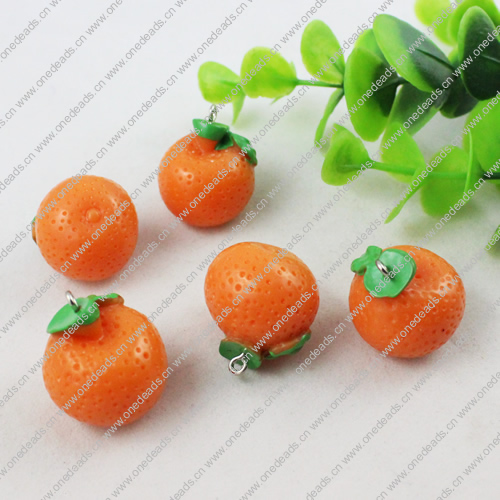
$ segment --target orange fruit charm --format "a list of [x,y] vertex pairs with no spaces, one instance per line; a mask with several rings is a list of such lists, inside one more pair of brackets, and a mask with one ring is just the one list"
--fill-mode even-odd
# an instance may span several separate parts
[[221,225],[233,219],[242,211],[249,201],[254,191],[254,167],[257,162],[254,151],[248,140],[230,132],[228,127],[222,124],[205,122],[194,120],[196,134],[187,135],[175,144],[167,151],[162,160],[158,177],[160,193],[168,209],[178,218],[193,226],[208,227]]
[[106,279],[124,267],[134,251],[138,237],[138,220],[134,204],[125,190],[118,184],[102,177],[88,175],[84,176],[77,175],[60,183],[49,192],[42,202],[33,225],[33,236],[44,258],[50,266],[71,278],[86,281],[94,281]]
[[68,291],[70,303],[59,310],[49,325],[48,330],[51,335],[46,348],[43,369],[44,383],[53,401],[69,415],[78,420],[92,425],[109,427],[117,421],[121,425],[126,425],[140,418],[150,410],[160,398],[168,376],[167,367],[167,358],[163,342],[157,330],[144,315],[124,305],[121,297],[115,293],[99,297],[94,295],[84,298],[75,299]]
[[384,251],[377,247],[370,247],[362,257],[354,261],[351,268],[357,274],[354,278],[350,289],[349,302],[352,320],[357,330],[366,342],[386,356],[405,358],[413,358],[427,355],[440,347],[449,340],[460,324],[465,311],[465,290],[461,279],[454,268],[444,259],[426,249],[405,245],[392,247]]
[[[227,337],[220,344],[220,354],[230,360],[230,370],[234,373],[239,373],[247,367],[254,369],[259,367],[263,358],[270,359],[297,352],[310,337],[310,327],[316,315],[319,305],[319,296],[315,278],[309,269],[301,260],[288,250],[261,243],[249,242],[234,245],[221,252],[209,267],[205,282],[205,296],[207,305],[212,316]],[[240,371],[235,368],[235,357],[243,366]]]

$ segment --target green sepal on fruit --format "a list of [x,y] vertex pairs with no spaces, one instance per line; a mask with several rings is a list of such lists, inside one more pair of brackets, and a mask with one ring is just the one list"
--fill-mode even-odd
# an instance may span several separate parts
[[202,119],[193,119],[193,126],[198,132],[198,136],[207,139],[217,141],[217,144],[214,150],[221,150],[226,149],[236,144],[245,154],[245,159],[252,165],[256,166],[258,162],[255,149],[251,146],[251,142],[246,138],[240,135],[232,133],[227,125],[216,122],[212,122]]
[[238,342],[231,340],[227,339],[223,339],[220,343],[219,349],[219,353],[226,359],[231,360],[236,357],[244,354],[248,368],[255,370],[261,366],[262,362],[262,358],[259,353],[254,352],[252,349]]
[[221,123],[216,122],[212,122],[202,119],[193,119],[193,125],[199,136],[211,140],[220,142],[229,131],[229,126]]
[[255,370],[261,366],[263,359],[269,360],[276,359],[280,357],[294,354],[301,350],[304,345],[311,337],[310,330],[308,332],[299,337],[296,343],[290,347],[288,349],[276,352],[272,350],[264,352],[263,354],[255,352],[252,348],[242,343],[229,339],[224,339],[220,342],[219,353],[226,359],[231,360],[243,354],[245,358],[248,368]]
[[245,153],[248,158],[249,162],[253,165],[257,165],[258,162],[255,149],[252,147],[250,141],[246,138],[242,136],[237,134],[231,133],[231,136],[234,141]]
[[97,321],[100,315],[99,306],[95,303],[110,299],[117,299],[121,298],[117,293],[110,294],[101,296],[93,295],[76,299],[77,304],[76,308],[69,304],[64,305],[54,316],[47,327],[47,332],[51,334],[62,332],[76,325],[89,325]]
[[282,356],[291,355],[296,353],[300,351],[304,345],[311,337],[310,331],[301,336],[297,343],[290,348],[283,351],[277,352],[270,351],[265,355],[265,359],[275,359]]
[[[357,274],[364,277],[364,285],[368,292],[374,297],[379,298],[386,297],[395,298],[405,289],[415,276],[417,268],[415,261],[410,254],[402,250],[396,249],[388,249],[384,251],[380,248],[375,246],[369,246],[364,254],[359,258],[354,260],[351,265],[351,270]],[[387,274],[382,271],[377,264],[377,262],[387,270]]]

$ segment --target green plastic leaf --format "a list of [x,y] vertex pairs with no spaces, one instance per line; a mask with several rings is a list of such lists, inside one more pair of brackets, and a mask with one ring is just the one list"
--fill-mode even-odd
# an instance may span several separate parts
[[362,48],[374,54],[384,61],[387,61],[377,42],[373,29],[368,29],[363,32],[358,39],[355,44],[355,48]]
[[347,61],[345,75],[344,90],[346,98],[347,107],[355,111],[350,113],[353,125],[360,136],[367,141],[374,141],[378,139],[386,127],[396,93],[398,76],[391,71],[386,61],[381,59],[375,54],[359,46],[353,50]]
[[469,155],[462,149],[451,146],[447,146],[440,151],[429,163],[436,162],[437,166],[433,166],[433,172],[463,173],[463,177],[453,178],[447,178],[431,176],[429,181],[423,187],[421,191],[421,202],[425,212],[430,215],[435,216],[441,216],[449,211],[450,207],[459,201],[463,196],[469,162]]
[[474,153],[482,168],[486,172],[494,168],[500,158],[500,99],[495,97],[488,101],[479,102],[475,109],[471,113],[467,119],[465,129],[470,131],[464,138],[464,148],[469,150],[469,141],[468,134],[472,135],[472,139],[474,146]]
[[219,104],[225,102],[232,102],[233,106],[233,122],[236,121],[243,106],[245,94],[241,87],[240,79],[238,75],[224,65],[214,62],[206,62],[200,66],[198,73],[198,81],[201,92],[204,99],[213,104]]
[[483,171],[479,162],[476,155],[476,150],[472,134],[468,135],[469,142],[469,146],[468,150],[469,156],[468,161],[466,183],[465,181],[464,193],[468,193],[469,189],[470,190],[474,191],[474,185],[483,175]]
[[[447,91],[446,99],[440,110],[442,115],[450,119],[462,116],[470,112],[476,105],[478,101],[467,90],[461,77],[454,77],[454,81]],[[448,56],[454,67],[458,68],[460,64],[458,54],[458,50],[455,50]]]
[[322,179],[325,183],[333,185],[340,186],[350,182],[352,178],[360,170],[362,165],[368,168],[372,165],[369,155],[362,141],[348,130],[340,125],[336,125],[337,129],[332,138],[331,144],[322,167]]
[[318,125],[315,135],[315,142],[319,142],[323,137],[327,124],[329,118],[334,111],[344,95],[343,89],[338,89],[331,95],[324,112],[323,116]]
[[486,245],[485,250],[490,251],[493,249],[498,249],[498,246],[496,246],[500,240],[500,226],[499,226],[490,239],[487,246]]
[[416,0],[415,11],[418,18],[421,22],[427,26],[432,26],[434,34],[442,41],[450,45],[454,43],[449,34],[449,24],[451,20],[453,11],[449,12],[445,9],[451,9],[450,5],[450,0]]
[[440,107],[446,98],[445,93],[441,91],[441,95],[435,91],[431,93],[422,91],[407,82],[406,84],[402,85],[396,97],[389,120],[390,124],[396,122],[402,124],[407,123],[409,133],[413,135],[425,126],[437,113]]
[[464,0],[458,7],[452,15],[452,17],[449,23],[449,29],[448,33],[449,37],[453,42],[457,41],[461,22],[464,16],[470,8],[476,6],[482,8],[489,16],[496,26],[500,25],[500,12],[495,4],[494,0]]
[[337,39],[330,28],[323,22],[319,20],[314,20],[308,24],[303,33],[301,43],[301,50],[302,60],[308,72],[318,80],[334,84],[340,84],[343,82],[345,66],[344,57],[341,51],[341,47]]
[[293,64],[289,63],[278,53],[273,54],[269,48],[261,47],[255,47],[248,52],[244,57],[241,68],[241,78],[244,83],[246,94],[252,98],[260,97],[277,98],[285,96],[291,93],[297,85],[297,81],[296,72]]
[[466,89],[461,78],[459,78],[451,85],[449,95],[448,93],[448,98],[440,110],[441,114],[447,118],[453,119],[464,115],[470,112],[478,102],[476,98],[472,97]]
[[375,17],[374,32],[378,43],[387,60],[398,71],[400,75],[421,91],[432,92],[436,89],[441,87],[443,81],[452,75],[452,66],[443,52],[421,32],[402,20],[386,14]]
[[[420,171],[426,167],[426,161],[416,142],[410,134],[401,123],[393,122],[388,127],[382,141],[382,158],[385,163],[410,168],[413,172]],[[389,172],[393,177],[402,182],[410,182],[412,175],[394,172]]]
[[[500,42],[490,33],[496,28],[485,11],[478,7],[471,7],[463,17],[458,35],[459,51],[462,64],[467,67],[462,73],[463,82],[468,92],[478,100],[486,100],[495,96],[499,90],[500,76]],[[480,52],[478,56],[474,53],[479,47]],[[488,45],[483,49],[479,44]]]

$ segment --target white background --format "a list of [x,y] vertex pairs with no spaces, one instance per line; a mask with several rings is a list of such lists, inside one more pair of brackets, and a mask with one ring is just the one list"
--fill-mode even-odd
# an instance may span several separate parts
[[[376,365],[364,381],[315,432],[308,427],[378,354],[350,327],[301,375],[295,369],[347,313],[350,281],[349,258],[321,288],[321,302],[311,340],[303,352],[238,377],[231,376],[217,350],[222,334],[213,327],[202,343],[193,339],[212,324],[203,295],[204,271],[156,322],[172,362],[189,346],[193,351],[173,374],[159,403],[144,419],[119,431],[101,447],[53,498],[106,499],[163,438],[181,430],[164,451],[117,498],[171,498],[202,466],[206,472],[181,498],[238,500],[258,480],[261,484],[253,499],[303,499],[340,462],[343,468],[317,498],[376,499],[419,452],[499,370],[498,313],[487,309],[499,296],[498,261],[481,250],[499,222],[495,205],[499,192],[486,186],[479,196],[426,245],[447,260],[459,270],[479,256],[477,264],[463,276],[467,292],[467,311],[458,331],[444,349],[452,349],[443,361],[442,350],[418,361],[386,360]],[[245,51],[256,45],[274,46],[314,2],[255,1],[183,76],[176,70],[240,3],[188,1],[153,39],[126,65],[15,182],[0,194],[2,221],[0,247],[5,247],[32,218],[45,194],[57,183],[77,172],[173,73],[180,78],[159,101],[94,168],[92,173],[115,180],[131,193],[156,166],[167,148],[189,130],[192,118],[205,116],[208,108],[197,87],[197,68],[207,60],[222,62],[237,72]],[[0,168],[3,179],[138,40],[173,3],[127,0],[0,131]],[[462,472],[498,434],[499,386],[495,386],[387,498],[437,499],[459,474],[465,479],[450,498],[498,499],[499,449],[495,449],[468,478]],[[65,50],[100,16],[111,2],[64,0],[0,66],[0,115],[7,111]],[[318,278],[400,193],[403,186],[385,175],[369,171],[294,249]],[[208,231],[181,225],[118,290],[129,306],[149,315],[231,231],[232,224]],[[0,478],[0,498],[40,499],[103,433],[64,415],[15,466]],[[319,153],[233,241],[259,241],[284,247],[337,191],[320,179],[321,157]],[[46,325],[63,302],[68,287],[77,296],[106,291],[113,279],[95,284],[78,283],[63,277],[0,339],[0,397],[8,392],[43,353],[47,339]],[[259,143],[255,193],[247,208],[253,208],[312,145],[315,127],[330,93],[328,89],[313,89]],[[57,410],[46,392],[40,369],[0,410],[0,470]],[[0,327],[16,313],[53,272],[28,236],[0,265],[2,292]],[[417,243],[437,221],[423,214],[417,199],[411,201],[396,222],[380,227],[366,243],[382,246]],[[378,1],[358,0],[326,3],[315,17],[330,24],[340,41],[348,37],[379,7]],[[136,255],[174,219],[163,204],[156,183],[135,201],[141,226]],[[3,3],[0,24],[1,50],[46,4],[31,1]],[[283,104],[264,99],[248,100],[234,130],[252,138]],[[464,120],[448,121],[438,116],[417,138],[427,159],[459,133]],[[414,396],[347,465],[341,460],[409,390]],[[266,411],[210,468],[204,464],[260,405]],[[312,434],[266,482],[259,479],[307,428]],[[281,48],[283,56],[295,63],[300,77],[307,78],[299,53],[301,32]],[[410,0],[395,0],[388,12],[419,26]],[[432,374],[418,392],[411,388],[427,373]],[[218,119],[230,124],[232,115],[229,106]],[[265,408],[267,398],[285,385],[271,406]]]

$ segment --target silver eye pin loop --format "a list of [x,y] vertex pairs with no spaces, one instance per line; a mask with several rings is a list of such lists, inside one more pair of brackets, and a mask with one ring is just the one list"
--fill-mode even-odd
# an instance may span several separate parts
[[390,276],[390,272],[387,266],[379,260],[377,259],[375,263],[380,272],[386,276]]
[[[230,372],[235,375],[239,375],[243,373],[247,368],[248,364],[245,353],[241,353],[241,354],[231,359],[228,366]],[[237,369],[237,365],[242,365],[238,368]]]
[[209,123],[213,123],[216,120],[217,116],[217,107],[214,105],[213,104],[210,108],[209,112],[208,121]]
[[74,310],[76,312],[80,311],[80,307],[76,299],[70,290],[66,291],[66,298],[68,302]]

